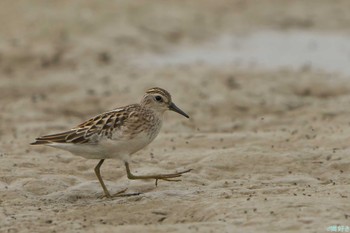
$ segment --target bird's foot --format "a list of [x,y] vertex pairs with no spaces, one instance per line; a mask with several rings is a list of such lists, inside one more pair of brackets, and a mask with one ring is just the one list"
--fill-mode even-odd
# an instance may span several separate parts
[[126,194],[124,194],[128,188],[126,188],[120,191],[115,194],[111,195],[110,194],[109,192],[105,192],[104,195],[99,196],[100,199],[107,198],[119,197]]
[[175,179],[173,178],[181,177],[182,175],[182,174],[190,172],[193,169],[190,169],[180,172],[169,174],[164,174],[154,175],[155,183],[156,187],[158,184],[158,180],[162,180],[170,182],[178,182],[182,180],[180,179]]

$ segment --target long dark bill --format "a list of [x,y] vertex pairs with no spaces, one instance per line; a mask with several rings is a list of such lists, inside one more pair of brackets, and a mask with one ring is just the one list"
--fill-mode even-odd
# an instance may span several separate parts
[[179,108],[173,103],[172,102],[169,106],[169,109],[182,115],[186,117],[187,118],[189,118],[189,116]]

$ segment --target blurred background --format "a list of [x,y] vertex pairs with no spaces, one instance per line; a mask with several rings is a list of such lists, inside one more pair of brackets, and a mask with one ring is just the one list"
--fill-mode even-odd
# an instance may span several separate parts
[[[243,229],[249,232],[292,230],[299,232],[324,231],[333,224],[345,225],[349,214],[349,164],[350,74],[350,2],[345,0],[215,0],[163,1],[159,0],[139,1],[94,1],[0,0],[0,154],[1,158],[0,187],[4,190],[0,202],[8,210],[0,214],[0,219],[7,219],[2,229],[13,230],[14,218],[21,219],[20,231],[30,226],[46,229],[47,221],[56,221],[65,230],[98,226],[109,230],[118,225],[148,224],[150,231],[158,228],[170,232],[169,225],[179,230],[184,223],[211,230]],[[195,169],[186,180],[173,186],[167,184],[146,194],[144,199],[113,200],[107,216],[106,206],[96,200],[96,193],[100,191],[92,171],[95,161],[89,161],[47,148],[33,148],[28,145],[37,136],[68,129],[99,113],[128,104],[138,102],[146,89],[156,86],[162,87],[172,93],[174,102],[192,117],[190,121],[168,112],[161,135],[151,147],[135,155],[136,166],[146,173],[154,169],[175,169],[181,165]],[[118,162],[104,164],[109,187],[125,182],[124,168]],[[148,212],[161,207],[166,217],[159,222],[159,215]],[[154,189],[133,183],[127,183],[137,191]],[[94,215],[84,220],[79,218],[94,207]],[[133,215],[123,215],[131,209],[139,215],[137,223]],[[84,188],[80,184],[87,185],[83,198],[75,193]],[[49,210],[45,213],[31,208],[36,205]],[[42,219],[32,226],[34,217]],[[189,208],[184,217],[178,213]],[[77,221],[73,228],[71,218]],[[162,197],[166,198],[167,204],[162,203]],[[195,225],[206,221],[208,225]]]
[[[257,1],[150,1],[146,2],[112,1],[102,3],[98,1],[4,1],[0,3],[1,13],[0,44],[1,106],[3,112],[9,113],[11,117],[2,116],[5,121],[11,121],[19,108],[34,121],[40,118],[45,125],[48,118],[59,122],[63,115],[73,123],[104,110],[139,101],[145,89],[154,86],[161,86],[173,93],[175,100],[195,117],[198,123],[208,130],[227,130],[240,126],[235,120],[238,113],[255,117],[259,112],[283,111],[305,104],[299,95],[316,95],[325,96],[347,92],[348,88],[344,83],[350,73],[349,59],[350,49],[348,32],[350,17],[347,13],[349,3],[345,1]],[[211,126],[203,124],[213,117],[223,118],[222,124]],[[193,122],[185,127],[199,128]],[[338,84],[333,80],[343,76]]]

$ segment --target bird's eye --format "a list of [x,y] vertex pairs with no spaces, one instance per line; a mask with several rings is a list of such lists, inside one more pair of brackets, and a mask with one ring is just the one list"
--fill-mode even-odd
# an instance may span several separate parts
[[159,102],[163,102],[163,100],[161,96],[157,95],[158,96],[155,96],[156,101]]

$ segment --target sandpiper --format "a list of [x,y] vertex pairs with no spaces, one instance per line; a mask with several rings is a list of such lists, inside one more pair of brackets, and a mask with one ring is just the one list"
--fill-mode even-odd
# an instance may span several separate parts
[[88,159],[100,159],[94,170],[97,177],[103,189],[105,197],[109,198],[113,196],[122,196],[126,189],[119,192],[113,195],[110,194],[104,183],[100,173],[100,168],[105,160],[114,158],[121,159],[125,165],[128,179],[154,179],[157,185],[158,180],[173,181],[181,181],[177,178],[183,174],[191,171],[191,169],[169,174],[141,175],[135,175],[131,173],[129,165],[130,156],[146,146],[153,141],[158,134],[161,128],[163,115],[166,110],[172,110],[188,118],[190,117],[173,103],[169,92],[161,88],[156,87],[147,90],[140,103],[141,104],[133,104],[118,108],[98,115],[65,132],[38,137],[35,142],[31,143],[33,145],[45,145],[65,150]]

